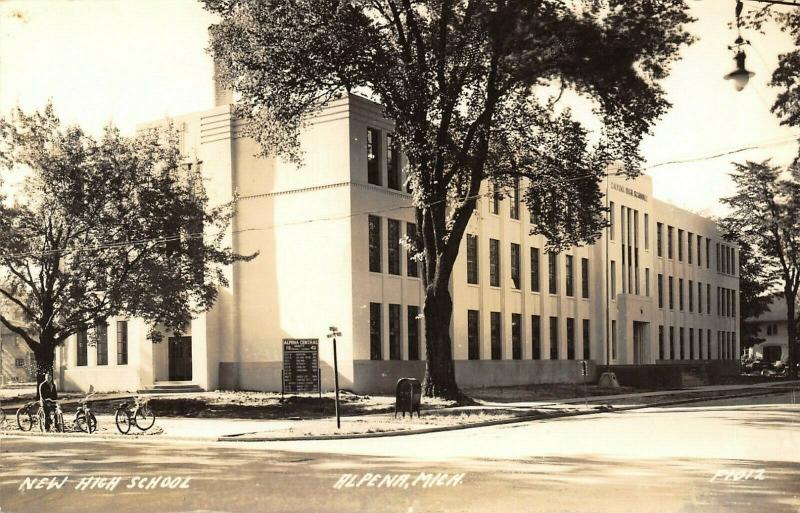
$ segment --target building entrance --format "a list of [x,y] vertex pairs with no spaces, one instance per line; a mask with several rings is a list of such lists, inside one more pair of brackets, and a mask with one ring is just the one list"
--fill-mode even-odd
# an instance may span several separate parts
[[643,322],[633,321],[633,364],[645,364],[647,356],[646,346],[647,334],[647,328],[649,323]]
[[191,336],[182,336],[180,337],[173,337],[169,338],[169,381],[190,381],[192,378],[192,341]]

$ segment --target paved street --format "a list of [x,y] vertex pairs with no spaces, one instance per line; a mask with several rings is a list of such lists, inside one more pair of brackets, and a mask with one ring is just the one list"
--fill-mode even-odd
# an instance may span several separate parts
[[[249,512],[308,511],[432,512],[437,511],[545,511],[684,512],[699,511],[800,512],[800,394],[795,393],[605,414],[424,435],[359,440],[265,443],[208,443],[142,440],[102,441],[8,438],[2,440],[2,476],[0,480],[0,506],[4,513],[54,512],[203,511]],[[24,478],[70,476],[61,488],[20,490],[34,484]],[[113,492],[92,487],[91,477],[121,477]],[[163,476],[157,483],[141,479]],[[110,481],[93,483],[112,487]]]

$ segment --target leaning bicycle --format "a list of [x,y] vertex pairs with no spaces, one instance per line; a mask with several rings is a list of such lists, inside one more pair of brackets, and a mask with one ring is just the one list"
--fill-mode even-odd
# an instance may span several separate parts
[[128,434],[132,425],[135,426],[142,431],[146,431],[154,425],[155,421],[155,416],[150,407],[147,399],[143,400],[135,396],[132,400],[125,401],[119,405],[115,415],[115,423],[120,433],[124,434]]
[[90,434],[97,430],[97,420],[95,416],[88,406],[88,399],[95,394],[93,386],[90,386],[88,393],[84,398],[80,400],[73,423],[73,428]]

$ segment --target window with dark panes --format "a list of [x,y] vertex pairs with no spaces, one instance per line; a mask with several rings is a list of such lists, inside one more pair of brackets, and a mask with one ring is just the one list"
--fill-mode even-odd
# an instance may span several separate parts
[[[419,263],[414,258],[414,252],[411,246],[407,251],[407,276],[412,277],[419,277]],[[412,244],[416,237],[416,225],[413,223],[407,223],[407,236],[409,240]]]
[[478,237],[477,235],[467,234],[467,283],[472,284],[478,284],[479,280],[478,275],[479,277]]
[[550,252],[548,255],[548,286],[550,294],[558,294],[557,279],[557,254]]
[[694,328],[690,327],[689,329],[688,327],[689,333],[689,357],[690,361],[695,359],[694,350]]
[[502,195],[498,186],[492,183],[492,192],[490,206],[490,214],[499,214],[500,204],[501,199]]
[[669,309],[674,309],[674,281],[672,276],[671,276],[669,277],[668,278],[668,297]]
[[589,298],[589,260],[586,258],[581,258],[581,280],[582,298]]
[[521,264],[520,259],[520,246],[512,242],[510,246],[511,272],[511,278],[514,289],[521,289],[521,273],[520,268]]
[[673,257],[673,244],[674,230],[672,226],[667,226],[667,257],[671,260]]
[[571,297],[574,296],[574,257],[571,255],[566,255],[565,262],[565,267],[566,275],[565,279],[566,283],[565,282],[566,295]]
[[658,329],[658,333],[659,355],[659,360],[665,360],[664,345],[664,326],[659,324]]
[[684,329],[683,327],[679,327],[679,345],[680,343],[679,350],[680,352],[679,357],[681,360],[685,359],[685,350],[684,343],[685,345],[684,334]]
[[420,330],[419,307],[414,305],[409,305],[407,308],[407,322],[408,344],[408,360],[419,360],[420,356]]
[[77,366],[86,366],[88,357],[88,341],[87,332],[84,330],[77,332]]
[[387,139],[387,169],[388,175],[387,184],[388,188],[396,190],[401,190],[401,173],[399,148],[396,140],[394,136],[388,134]]
[[657,256],[662,258],[663,254],[663,223],[657,223],[656,235],[657,237]]
[[398,360],[402,359],[401,342],[401,305],[397,304],[389,304],[389,357],[393,360]]
[[692,280],[688,280],[688,310],[689,312],[693,312],[693,306],[694,302],[693,300],[694,294],[693,289],[694,291],[694,284]]
[[610,263],[610,300],[616,300],[616,263],[613,259]]
[[688,264],[692,264],[693,258],[692,241],[693,243],[693,233],[691,232],[687,232],[687,262]]
[[567,351],[567,359],[571,360],[575,360],[575,324],[574,319],[568,317],[566,320]]
[[489,243],[490,255],[490,286],[499,287],[500,285],[500,257],[499,240],[494,239],[490,239]]
[[540,252],[538,248],[532,247],[530,249],[530,265],[531,287],[531,292],[540,292]]
[[117,365],[126,365],[128,362],[128,321],[117,321]]
[[381,220],[378,216],[368,216],[369,234],[368,240],[369,246],[369,271],[381,273]]
[[388,274],[401,275],[401,262],[400,239],[400,221],[392,219],[387,219],[387,247],[388,269]]
[[670,325],[669,330],[669,337],[668,358],[666,359],[673,360],[674,358],[675,353],[674,348],[674,327]]
[[367,128],[367,161],[368,183],[376,185],[382,185],[381,176],[380,156],[381,150],[381,137],[380,130],[373,128]]
[[512,202],[510,208],[510,218],[517,220],[520,218],[520,192],[519,179],[516,180],[513,187],[512,196]]
[[549,319],[550,343],[550,360],[556,360],[559,358],[558,329],[558,318],[550,316]]
[[684,232],[682,229],[678,229],[677,236],[678,255],[678,259],[679,261],[683,261],[683,238]]
[[475,310],[468,310],[468,359],[473,360],[480,360],[480,330],[479,311]]
[[531,315],[531,322],[532,359],[542,359],[541,346],[541,317],[538,315]]
[[583,360],[591,360],[591,346],[590,339],[591,341],[590,323],[589,319],[583,319],[582,323],[583,339]]
[[511,325],[512,345],[512,359],[518,360],[522,358],[522,337],[521,328],[522,330],[521,314],[516,313],[512,313]]
[[679,310],[683,312],[684,306],[684,282],[682,278],[679,278],[678,299],[679,297]]
[[500,312],[490,312],[491,349],[491,360],[502,360],[502,341],[501,320],[501,316]]
[[370,360],[382,360],[382,305],[379,303],[370,303]]
[[610,201],[609,206],[609,236],[610,240],[614,240],[615,236],[615,203]]
[[616,320],[611,320],[611,334],[612,342],[611,340],[612,355],[612,359],[615,360],[617,359],[617,324]]
[[659,273],[657,276],[657,283],[658,305],[659,309],[664,307],[663,294],[663,275]]
[[97,343],[97,365],[108,365],[108,324],[104,322],[96,325]]

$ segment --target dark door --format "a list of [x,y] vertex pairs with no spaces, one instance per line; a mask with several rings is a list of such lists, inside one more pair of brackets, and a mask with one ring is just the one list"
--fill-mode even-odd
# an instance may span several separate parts
[[770,363],[773,363],[781,360],[782,352],[781,346],[764,346],[763,349],[763,361]]
[[188,381],[192,379],[191,340],[191,336],[184,336],[182,337],[173,337],[169,338],[169,379],[172,381]]

